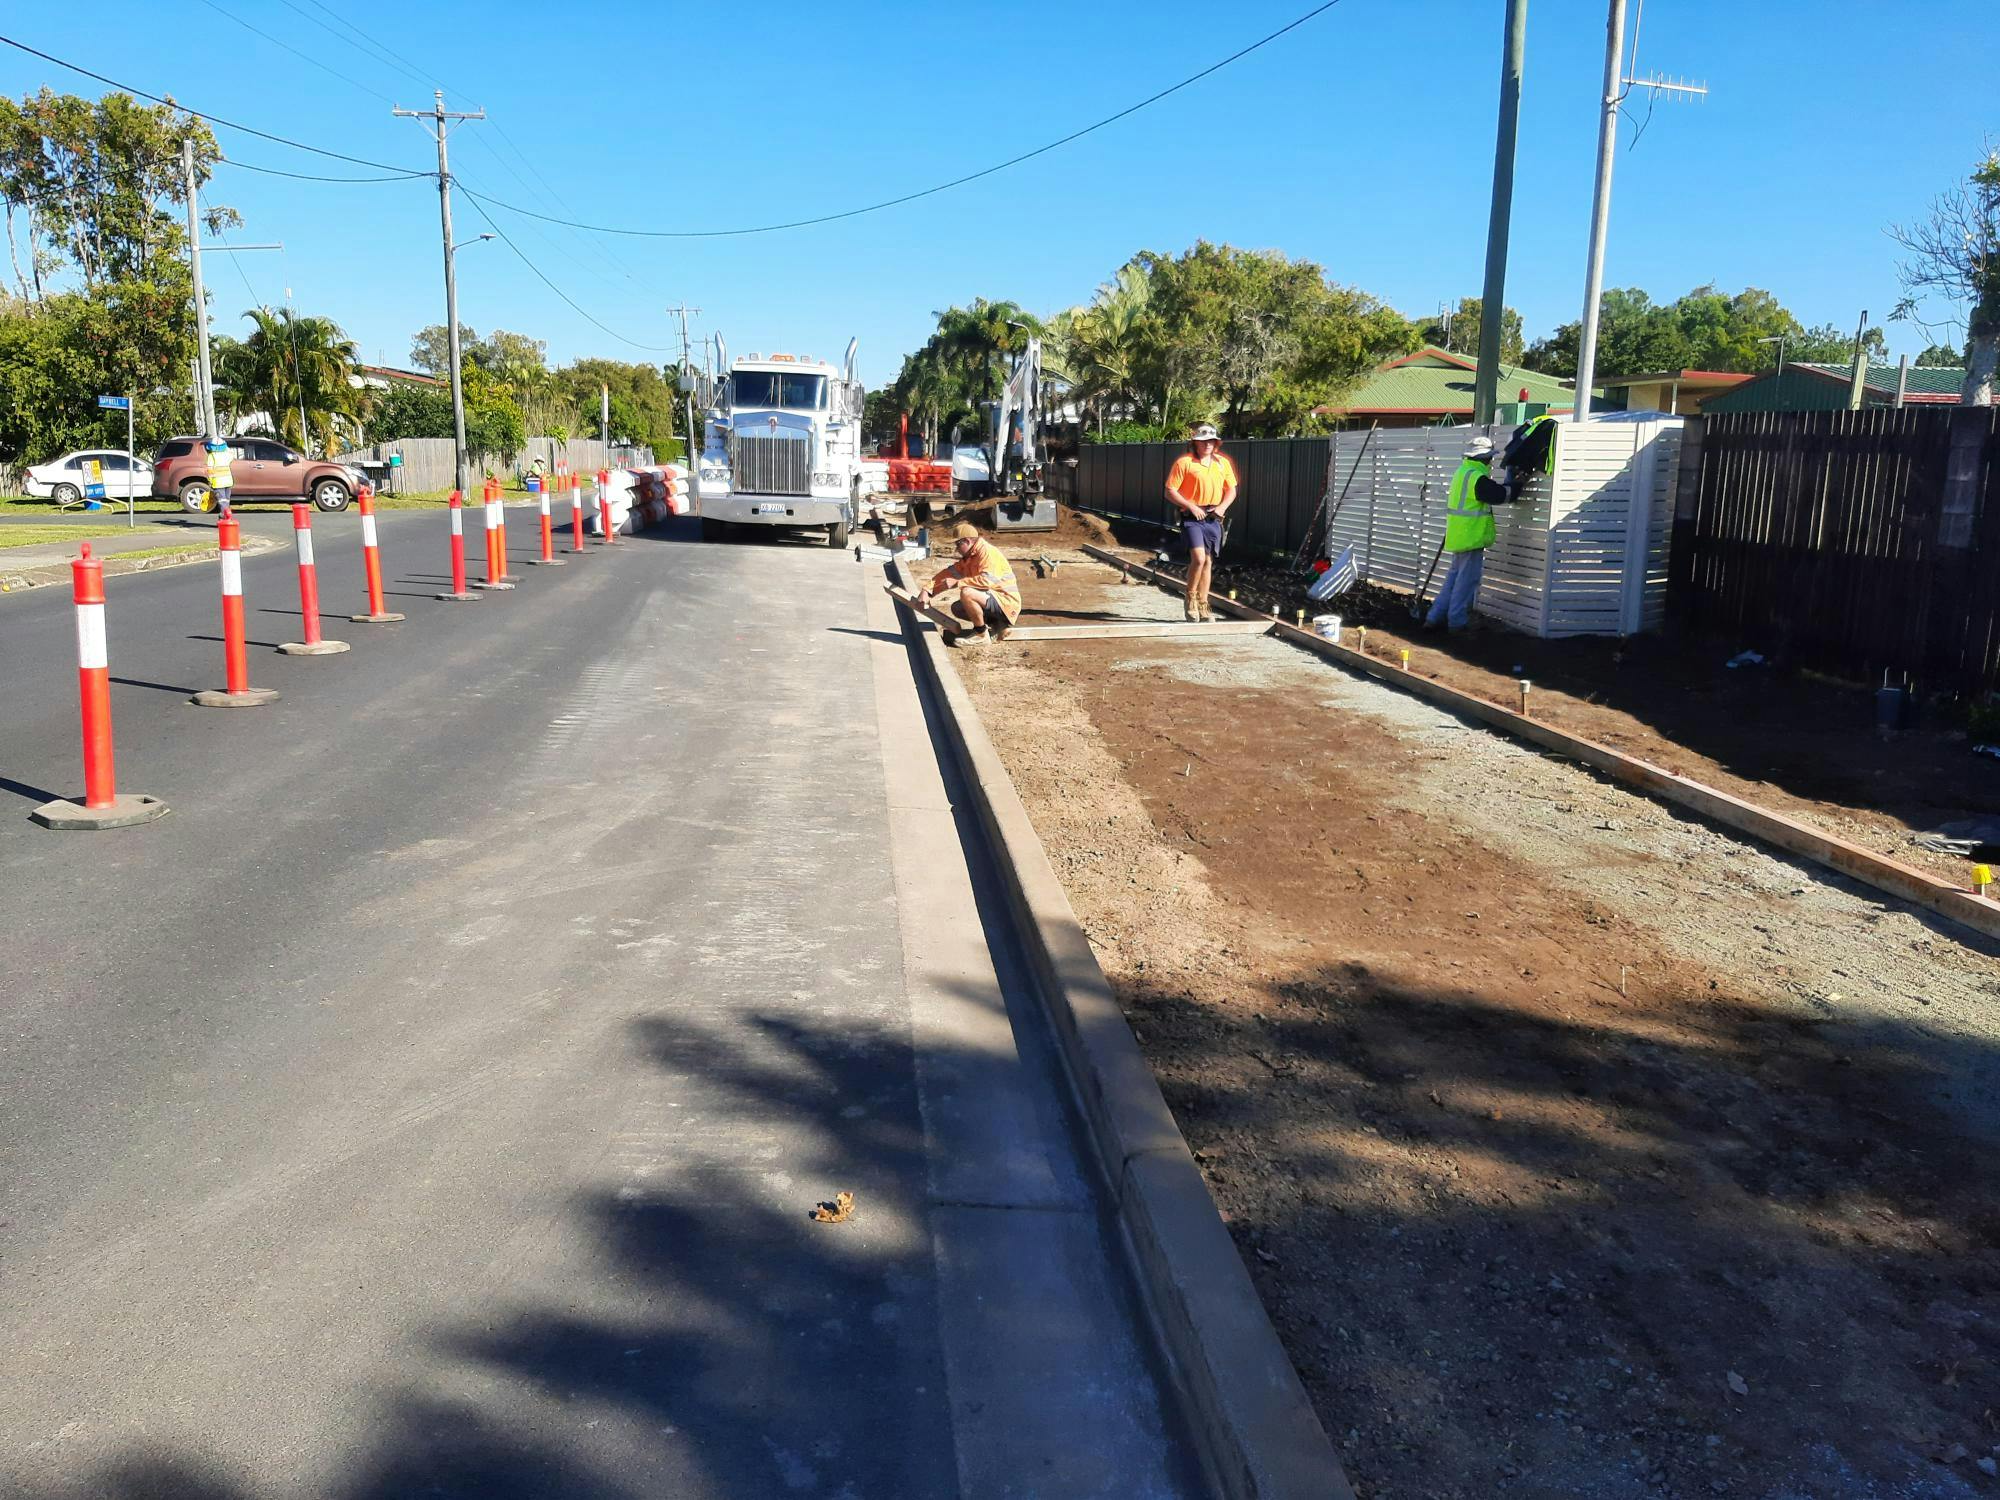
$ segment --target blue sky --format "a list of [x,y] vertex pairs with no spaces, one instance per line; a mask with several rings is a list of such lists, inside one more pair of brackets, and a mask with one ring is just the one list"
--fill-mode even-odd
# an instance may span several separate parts
[[[331,10],[399,56],[407,72],[354,48],[317,0],[215,0],[330,74],[195,0],[107,0],[97,5],[13,7],[0,31],[99,72],[280,135],[416,170],[435,165],[429,137],[389,108],[430,104],[426,82],[491,117],[453,134],[453,171],[475,190],[566,217],[645,228],[718,228],[838,211],[963,174],[1112,112],[1294,18],[1310,0],[1245,0],[1232,6],[1067,4],[702,7],[618,0],[560,8],[498,0],[328,0]],[[885,383],[943,306],[985,294],[1049,312],[1081,301],[1137,249],[1179,250],[1201,237],[1307,257],[1413,316],[1480,290],[1503,0],[1346,0],[1307,26],[1168,100],[1031,164],[913,204],[819,228],[732,239],[642,240],[576,233],[493,211],[530,260],[625,344],[570,310],[497,240],[460,253],[461,318],[546,339],[556,362],[588,354],[651,360],[679,347],[669,304],[698,305],[697,335],[720,328],[734,351],[783,348],[835,358],[855,333],[869,384]],[[1606,280],[1669,299],[1701,283],[1769,288],[1807,323],[1882,320],[1897,299],[1896,248],[1883,232],[1966,171],[2000,121],[1991,101],[2000,40],[1990,1],[1650,0],[1644,16],[1638,67],[1709,83],[1705,102],[1659,106],[1641,141],[1619,153]],[[305,183],[223,169],[210,192],[245,216],[238,238],[287,248],[211,264],[217,328],[234,331],[252,298],[334,316],[374,362],[406,363],[411,332],[443,318],[435,189],[423,180],[363,186]],[[1532,0],[1508,295],[1533,338],[1580,311],[1604,26],[1602,0]],[[0,48],[0,89],[98,92],[96,84]],[[360,170],[220,129],[226,152],[258,165],[339,174]],[[1913,352],[1928,340],[1910,325],[1890,327],[1891,349]],[[486,227],[461,199],[460,239]]]

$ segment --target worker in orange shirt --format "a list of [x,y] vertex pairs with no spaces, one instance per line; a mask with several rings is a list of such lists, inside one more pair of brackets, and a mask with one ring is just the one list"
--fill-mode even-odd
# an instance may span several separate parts
[[1220,452],[1220,442],[1214,426],[1204,423],[1193,429],[1190,452],[1177,458],[1165,483],[1167,501],[1183,513],[1182,528],[1189,551],[1185,614],[1187,620],[1209,621],[1208,596],[1215,556],[1220,552],[1225,515],[1238,494],[1238,475],[1231,460]]
[[1010,560],[972,525],[961,523],[954,531],[954,547],[958,560],[935,575],[929,586],[918,594],[919,608],[928,607],[933,597],[955,587],[957,596],[950,612],[969,623],[953,640],[961,647],[1003,638],[1019,616],[1022,595]]

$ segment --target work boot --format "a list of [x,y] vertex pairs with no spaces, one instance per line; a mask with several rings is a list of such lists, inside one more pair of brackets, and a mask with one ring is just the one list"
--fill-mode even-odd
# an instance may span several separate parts
[[1184,617],[1187,622],[1196,622],[1199,618],[1196,605],[1196,596],[1191,592],[1187,597],[1184,609]]

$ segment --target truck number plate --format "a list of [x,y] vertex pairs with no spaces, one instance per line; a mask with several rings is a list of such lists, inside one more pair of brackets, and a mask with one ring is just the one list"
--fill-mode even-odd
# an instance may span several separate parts
[[754,514],[770,514],[781,515],[787,513],[788,507],[780,503],[760,503],[753,506]]

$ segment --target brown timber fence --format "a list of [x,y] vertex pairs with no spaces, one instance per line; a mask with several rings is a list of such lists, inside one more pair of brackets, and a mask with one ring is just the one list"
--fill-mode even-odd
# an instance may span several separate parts
[[1867,680],[1908,675],[1919,687],[1982,695],[1993,691],[2000,672],[2000,421],[1994,408],[1915,407],[1855,411],[1717,414],[1691,421],[1673,527],[1669,587],[1670,620],[1786,660]]
[[[1236,466],[1241,484],[1240,499],[1232,509],[1225,556],[1247,561],[1257,557],[1291,556],[1307,537],[1326,488],[1330,446],[1325,437],[1228,440],[1221,446]],[[1082,445],[1074,469],[1061,462],[1051,466],[1051,486],[1060,498],[1079,508],[1179,533],[1179,513],[1164,499],[1165,480],[1175,458],[1189,450],[1185,442]]]

